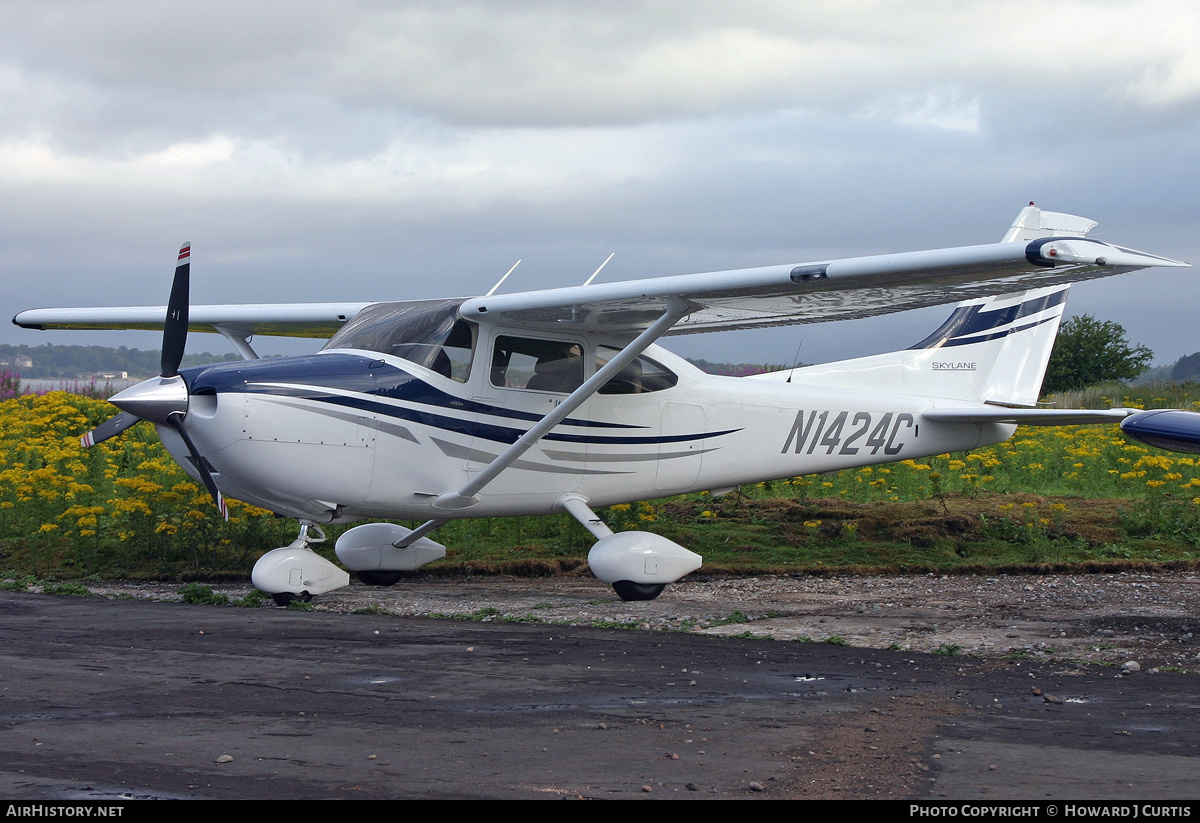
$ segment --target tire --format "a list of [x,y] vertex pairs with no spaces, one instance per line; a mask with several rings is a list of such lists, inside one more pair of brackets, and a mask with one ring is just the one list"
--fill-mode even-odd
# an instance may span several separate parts
[[612,586],[617,595],[624,601],[648,601],[657,598],[665,588],[665,584],[642,584],[626,580],[613,582]]
[[356,571],[355,574],[362,583],[372,586],[391,586],[397,583],[404,575],[404,571],[390,570],[378,570],[374,571]]
[[286,607],[293,602],[311,602],[312,596],[307,590],[299,593],[285,592],[270,595],[277,606]]

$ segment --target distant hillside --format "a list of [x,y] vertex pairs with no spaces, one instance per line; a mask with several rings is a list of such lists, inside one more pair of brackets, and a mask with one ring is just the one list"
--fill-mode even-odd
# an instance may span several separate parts
[[[786,366],[775,364],[747,364],[715,363],[702,359],[686,358],[690,363],[708,374],[732,376],[745,376],[783,370]],[[806,364],[797,364],[797,368]]]
[[1184,356],[1178,359],[1172,367],[1170,372],[1169,379],[1173,381],[1194,381],[1200,378],[1200,352]]
[[1144,371],[1128,383],[1131,385],[1142,385],[1168,382],[1172,382],[1171,373],[1174,365],[1168,365],[1166,366],[1153,367]]
[[[101,373],[114,373],[127,372],[130,377],[145,378],[159,373],[161,356],[159,350],[140,350],[135,348],[44,344],[39,346],[18,345],[0,345],[0,371],[16,372],[24,378],[85,379]],[[241,360],[237,354],[215,355],[206,352],[184,356],[183,367]]]
[[1159,383],[1177,383],[1200,382],[1200,352],[1182,356],[1172,364],[1150,368],[1141,373],[1133,380],[1128,382],[1132,385],[1139,385]]
[[[127,372],[130,378],[145,378],[160,373],[160,350],[140,350],[135,348],[44,344],[39,346],[19,345],[0,345],[0,370],[18,374],[23,378],[75,379],[89,379],[97,374]],[[720,375],[741,376],[781,370],[787,367],[776,364],[716,363],[701,359],[688,359],[691,363],[707,373]],[[218,355],[205,352],[184,356],[183,367],[241,360],[240,356],[233,353]]]

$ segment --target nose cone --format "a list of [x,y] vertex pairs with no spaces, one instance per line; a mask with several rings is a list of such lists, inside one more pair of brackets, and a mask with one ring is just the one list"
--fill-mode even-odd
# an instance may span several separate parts
[[1156,447],[1181,452],[1200,453],[1200,413],[1183,410],[1169,410],[1153,410],[1136,413],[1123,420],[1120,425],[1123,432],[1131,438]]
[[126,389],[111,398],[109,402],[126,412],[139,418],[160,424],[168,424],[170,415],[175,414],[187,414],[189,396],[187,387],[182,377],[178,375],[170,377],[154,377]]

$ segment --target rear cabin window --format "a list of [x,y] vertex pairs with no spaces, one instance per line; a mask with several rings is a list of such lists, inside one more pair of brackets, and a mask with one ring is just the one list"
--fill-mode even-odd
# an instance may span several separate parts
[[[624,368],[599,390],[599,394],[634,394],[658,391],[673,387],[677,384],[678,379],[676,375],[658,362],[643,356],[639,356]],[[619,350],[608,346],[597,346],[596,363],[597,370],[618,354]]]

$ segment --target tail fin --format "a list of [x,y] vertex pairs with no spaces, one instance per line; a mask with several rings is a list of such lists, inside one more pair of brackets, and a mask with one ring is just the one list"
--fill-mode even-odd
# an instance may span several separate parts
[[795,383],[984,402],[1013,406],[1035,406],[1065,305],[1068,285],[961,302],[944,324],[928,337],[910,349],[758,376],[767,379],[789,379]]
[[[906,350],[762,375],[763,379],[788,380],[796,383],[889,392],[983,402],[1008,406],[1035,406],[1065,306],[1068,285],[1039,288],[1020,293],[968,300],[958,304],[949,318],[926,339]],[[1031,203],[1019,215],[1004,237],[1005,242],[1026,241],[1043,237],[1084,236],[1097,224],[1083,217],[1042,211]]]
[[1097,225],[1096,221],[1074,215],[1040,210],[1032,201],[1018,215],[1001,242],[1021,242],[1047,237],[1084,237]]
[[938,330],[909,351],[919,353],[920,360],[909,361],[914,365],[921,361],[928,376],[923,394],[1015,406],[1032,406],[1036,404],[1064,309],[1069,286],[1059,286],[962,303]]

